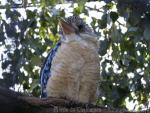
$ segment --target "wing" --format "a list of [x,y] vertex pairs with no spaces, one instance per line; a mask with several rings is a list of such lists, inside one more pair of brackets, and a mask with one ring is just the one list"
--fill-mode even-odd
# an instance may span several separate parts
[[54,57],[56,52],[57,52],[58,49],[61,44],[59,40],[56,44],[56,46],[52,49],[51,50],[46,59],[41,69],[40,73],[40,77],[41,91],[41,97],[47,97],[46,88],[47,82],[49,78],[51,75],[51,67],[52,61]]

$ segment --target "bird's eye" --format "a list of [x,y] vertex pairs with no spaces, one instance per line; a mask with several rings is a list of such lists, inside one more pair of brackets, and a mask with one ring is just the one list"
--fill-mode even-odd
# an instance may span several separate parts
[[78,25],[78,27],[79,31],[83,31],[84,27],[83,25]]

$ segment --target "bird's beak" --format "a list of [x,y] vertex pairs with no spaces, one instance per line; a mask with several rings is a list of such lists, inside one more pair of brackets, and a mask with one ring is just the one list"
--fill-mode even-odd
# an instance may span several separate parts
[[66,22],[65,20],[61,19],[59,22],[60,27],[62,28],[63,34],[68,34],[75,33],[75,31],[74,27]]

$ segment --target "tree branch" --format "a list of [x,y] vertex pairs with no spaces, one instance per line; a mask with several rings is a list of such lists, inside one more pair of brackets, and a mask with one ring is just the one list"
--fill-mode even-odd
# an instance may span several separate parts
[[10,90],[5,89],[1,87],[0,88],[0,112],[3,113],[57,113],[63,112],[68,113],[66,112],[77,113],[81,112],[84,113],[88,112],[93,113],[97,112],[100,113],[149,113],[149,111],[135,112],[130,112],[122,110],[112,109],[100,106],[92,105],[88,105],[80,103],[74,103],[68,100],[55,98],[47,98],[41,99],[37,97],[26,96],[20,93],[15,92]]

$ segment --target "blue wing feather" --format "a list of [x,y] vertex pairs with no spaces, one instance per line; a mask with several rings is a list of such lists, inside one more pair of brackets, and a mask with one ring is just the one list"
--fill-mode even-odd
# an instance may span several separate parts
[[47,97],[46,88],[47,82],[49,78],[51,75],[51,67],[52,61],[55,55],[55,54],[60,46],[61,44],[59,40],[56,44],[56,46],[52,49],[51,50],[46,59],[44,63],[42,69],[41,67],[40,77],[41,91],[41,97]]

